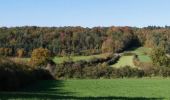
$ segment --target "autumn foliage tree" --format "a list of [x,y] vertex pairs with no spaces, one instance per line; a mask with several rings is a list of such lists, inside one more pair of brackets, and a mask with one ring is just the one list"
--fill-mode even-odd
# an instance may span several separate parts
[[27,27],[26,25],[26,27],[0,28],[0,47],[5,48],[11,48],[12,50],[12,56],[16,56],[17,54],[17,49],[19,48],[23,48],[26,52],[25,56],[29,57],[33,49],[42,47],[44,48],[48,48],[53,54],[58,56],[73,55],[90,55],[102,53],[101,51],[102,45],[105,40],[106,36],[112,38],[114,51],[119,52],[120,52],[126,49],[131,43],[132,38],[134,37],[132,33],[133,33],[133,29],[130,27],[96,27],[92,28],[74,27],[41,27],[31,26]]
[[113,46],[114,43],[112,39],[110,38],[108,38],[103,42],[102,47],[102,52],[105,53],[109,53],[107,52],[112,53],[114,51]]
[[12,49],[10,48],[0,48],[0,56],[11,56],[12,54]]
[[169,65],[169,59],[166,54],[165,50],[163,48],[157,47],[156,49],[155,47],[151,54],[151,57],[154,65],[159,66],[164,66],[168,67]]
[[25,50],[23,49],[18,49],[17,52],[17,56],[20,58],[24,56],[25,54]]
[[31,60],[30,61],[33,66],[40,66],[46,64],[47,62],[50,58],[50,51],[48,49],[42,48],[36,48],[38,49],[34,49],[31,55]]

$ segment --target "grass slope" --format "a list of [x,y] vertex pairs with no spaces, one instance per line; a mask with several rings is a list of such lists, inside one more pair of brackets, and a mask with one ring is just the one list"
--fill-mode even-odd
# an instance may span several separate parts
[[143,62],[151,62],[152,61],[149,55],[147,55],[151,52],[151,48],[141,47],[137,48],[133,48],[133,49],[128,52],[130,52],[134,53],[138,55],[140,61]]
[[42,81],[37,84],[33,86],[31,86],[23,90],[16,92],[1,92],[0,95],[0,99],[5,99],[3,100],[9,99],[24,100],[22,99],[35,100],[44,100],[49,99],[47,100],[56,99],[96,99],[96,100],[100,99],[104,99],[133,100],[157,100],[170,99],[170,89],[169,85],[170,83],[170,79],[163,79],[160,78],[156,79],[109,79],[89,80],[90,79],[84,80],[70,80],[50,81]]
[[127,65],[132,67],[136,67],[135,66],[133,63],[133,56],[122,56],[118,61],[116,64],[112,65],[112,67],[117,67],[115,68],[123,67]]
[[147,55],[139,55],[138,57],[141,62],[151,62],[152,61],[151,58]]
[[[149,52],[150,54],[151,49],[149,48],[143,47],[139,47],[137,48],[132,48],[129,50],[128,50],[124,52],[136,53],[134,54],[138,55],[139,60],[142,62],[146,62],[147,63],[152,61],[148,54]],[[127,65],[128,65],[132,67],[136,67],[133,63],[133,56],[121,56],[117,63],[110,66],[113,67],[117,67],[115,68],[123,67]]]

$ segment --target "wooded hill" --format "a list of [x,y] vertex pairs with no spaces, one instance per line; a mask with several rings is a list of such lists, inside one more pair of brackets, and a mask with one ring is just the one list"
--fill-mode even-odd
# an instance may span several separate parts
[[157,46],[165,48],[166,52],[170,53],[170,29],[168,26],[164,27],[159,27],[151,26],[143,28],[127,27],[96,27],[92,28],[74,27],[46,27],[27,26],[23,27],[10,27],[12,28],[2,27],[0,29],[0,55],[10,56],[14,56],[18,55],[18,50],[23,50],[24,52],[24,56],[30,56],[30,55],[33,50],[33,49],[41,47],[46,48],[51,51],[54,55],[60,56],[69,55],[88,55],[97,54],[105,52],[122,52],[122,51],[130,48],[131,47],[140,45],[145,46],[151,48]]

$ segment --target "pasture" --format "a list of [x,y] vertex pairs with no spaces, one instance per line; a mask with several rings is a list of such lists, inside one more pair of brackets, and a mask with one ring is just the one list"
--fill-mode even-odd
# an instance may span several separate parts
[[[140,61],[141,62],[151,62],[152,61],[149,55],[148,54],[150,53],[151,49],[149,48],[143,47],[140,47],[136,48],[132,48],[124,52],[132,53],[136,54],[136,56],[137,54]],[[133,55],[130,55],[126,56],[128,55],[125,55],[121,56],[117,63],[116,63],[110,66],[113,67],[117,67],[115,68],[123,67],[127,65],[132,67],[136,67],[133,62]]]
[[86,60],[87,61],[93,58],[103,58],[109,56],[109,53],[105,53],[103,54],[94,55],[84,56],[70,56],[58,57],[54,57],[53,61],[58,64],[60,63],[64,63],[62,62],[70,60],[75,61]]
[[170,99],[170,89],[169,85],[170,83],[170,79],[156,78],[150,78],[152,79],[147,78],[144,78],[140,79],[101,79],[95,80],[91,79],[79,80],[58,80],[42,81],[38,83],[21,90],[13,92],[1,92],[0,94],[0,98],[5,100],[8,99],[12,99],[21,100],[25,99],[30,100],[42,100],[46,99],[50,100],[55,99],[97,99],[95,100],[102,99],[106,99],[127,100],[159,100]]
[[140,61],[143,62],[151,62],[152,61],[149,55],[151,51],[151,48],[141,47],[137,48],[134,48],[131,50],[128,51],[134,53],[137,55],[138,55]]
[[111,65],[111,67],[120,68],[118,67],[123,67],[129,65],[127,66],[135,67],[135,65],[133,63],[133,56],[124,56],[120,57],[120,58],[116,64]]

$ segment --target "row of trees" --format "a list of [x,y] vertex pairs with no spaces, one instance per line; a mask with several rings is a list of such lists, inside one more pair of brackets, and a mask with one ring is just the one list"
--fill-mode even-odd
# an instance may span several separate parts
[[155,29],[146,28],[142,29],[138,29],[133,33],[137,34],[135,35],[138,36],[138,40],[140,41],[141,45],[151,48],[155,48],[159,47],[164,49],[166,53],[170,53],[170,38],[169,40],[170,36],[170,29],[168,28],[157,28]]
[[[22,48],[17,48],[19,49],[15,50],[17,52],[13,52],[12,48],[5,48],[1,47],[0,50],[0,56],[5,56],[6,57],[11,56],[16,56],[20,58],[25,56],[26,55],[26,51]],[[15,54],[16,55],[14,55],[14,54]]]
[[157,47],[157,46],[165,49],[168,54],[170,51],[170,30],[169,26],[163,27],[150,26],[145,28],[122,27],[96,27],[92,28],[74,27],[39,27],[33,26],[31,27],[16,27],[8,28],[4,27],[0,28],[0,55],[10,56],[14,56],[18,55],[18,49],[23,49],[24,51],[24,56],[30,56],[33,49],[41,47],[46,48],[48,48],[53,54],[58,55],[66,55],[70,54],[77,55],[85,55],[89,55],[97,53],[108,52],[120,52],[130,47],[138,45],[142,45],[151,48]]

